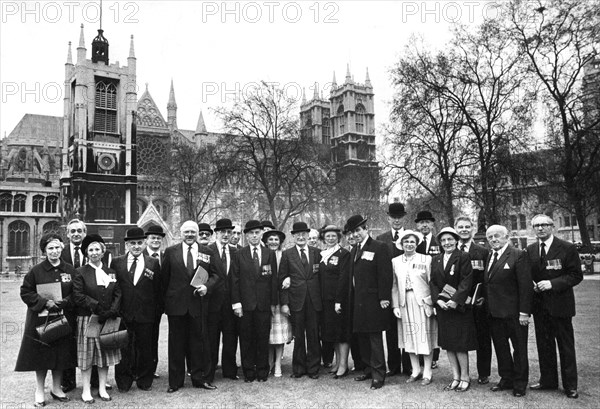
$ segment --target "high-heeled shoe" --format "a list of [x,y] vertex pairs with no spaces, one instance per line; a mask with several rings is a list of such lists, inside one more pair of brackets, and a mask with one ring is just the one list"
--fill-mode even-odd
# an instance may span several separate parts
[[68,396],[64,396],[62,397],[58,396],[51,391],[50,393],[51,397],[55,400],[57,400],[61,402],[66,402],[70,401],[70,398]]
[[33,406],[36,408],[40,407],[44,407],[46,406],[46,402],[44,401],[40,402],[35,402]]
[[[465,392],[469,389],[470,385],[470,381],[467,381],[461,380],[458,387],[455,390],[455,392]],[[466,386],[462,386],[465,382]]]
[[333,377],[333,379],[338,379],[343,378],[347,376],[348,376],[349,372],[350,372],[348,368],[342,374],[338,374],[336,373]]
[[460,384],[461,380],[457,379],[453,379],[451,383],[446,386],[445,386],[443,390],[446,391],[455,390],[458,386]]

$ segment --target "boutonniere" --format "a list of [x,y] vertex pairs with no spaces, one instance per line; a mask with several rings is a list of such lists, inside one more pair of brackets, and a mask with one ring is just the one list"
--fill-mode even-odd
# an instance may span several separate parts
[[451,276],[455,274],[455,267],[456,266],[452,265],[449,273]]
[[334,265],[332,266],[337,266],[339,261],[338,257],[336,256],[331,256],[329,260],[329,264]]
[[145,268],[143,274],[143,275],[147,277],[151,280],[153,280],[154,274],[155,273],[151,270],[147,268]]
[[198,254],[197,263],[203,262],[207,264],[210,264],[210,255],[202,253],[200,253]]
[[272,275],[272,272],[271,265],[263,265],[261,269],[261,274],[264,276]]

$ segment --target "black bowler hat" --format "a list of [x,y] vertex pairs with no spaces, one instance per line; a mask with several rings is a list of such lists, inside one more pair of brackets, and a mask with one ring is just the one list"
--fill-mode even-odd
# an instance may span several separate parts
[[261,240],[266,244],[269,237],[275,235],[279,236],[280,241],[280,245],[281,243],[282,245],[286,238],[286,235],[282,232],[278,230],[273,229],[265,232],[262,237]]
[[347,226],[346,231],[350,232],[354,230],[358,227],[364,225],[367,221],[367,219],[362,217],[361,215],[354,215],[347,220]]
[[81,244],[81,250],[84,255],[87,255],[87,250],[88,246],[92,243],[97,242],[104,244],[105,244],[104,240],[100,235],[96,234],[89,234],[84,237]]
[[262,220],[261,223],[263,227],[267,227],[274,230],[276,228],[273,223],[269,220]]
[[124,239],[124,241],[136,240],[141,239],[145,239],[146,237],[144,232],[142,228],[136,227],[127,230]]
[[234,228],[230,219],[225,218],[223,219],[217,220],[214,230],[216,232],[222,230],[230,229],[233,230]]
[[430,211],[419,211],[415,220],[415,223],[419,223],[417,222],[424,220],[429,220],[433,222],[435,222],[435,219]]
[[402,217],[406,215],[405,206],[401,203],[393,203],[389,204],[388,214],[390,217],[394,217],[398,218]]
[[257,229],[262,229],[263,227],[260,221],[256,220],[250,220],[245,224],[244,231],[243,229],[244,234],[252,230]]
[[213,230],[212,229],[208,223],[198,223],[198,232],[205,231],[206,231],[210,232],[211,236],[213,234]]
[[157,236],[165,237],[165,234],[161,226],[150,225],[145,233],[145,236],[154,235],[159,235]]
[[293,224],[293,227],[291,233],[293,234],[303,232],[310,232],[310,228],[308,226],[305,222],[297,222]]

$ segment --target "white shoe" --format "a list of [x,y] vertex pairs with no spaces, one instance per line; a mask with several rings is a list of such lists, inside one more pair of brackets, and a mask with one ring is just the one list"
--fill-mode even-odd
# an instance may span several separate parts
[[282,377],[282,373],[280,368],[279,370],[276,369],[274,373],[274,377]]

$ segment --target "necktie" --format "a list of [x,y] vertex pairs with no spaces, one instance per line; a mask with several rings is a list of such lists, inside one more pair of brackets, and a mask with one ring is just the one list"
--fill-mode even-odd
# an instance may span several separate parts
[[398,239],[399,237],[398,231],[395,231],[395,232],[393,239],[395,243]]
[[497,261],[498,255],[498,254],[495,250],[493,253],[493,257],[492,261],[489,266],[488,271],[489,277],[487,278],[491,277],[491,273],[494,266]]
[[546,254],[545,246],[546,246],[544,242],[541,242],[540,245],[541,250],[540,251],[540,264],[543,265],[545,264]]
[[425,236],[423,239],[423,247],[424,245],[423,249],[426,254],[427,252],[427,248],[428,250],[427,243],[427,239]]
[[461,251],[465,252],[466,250],[466,245],[464,242],[461,246]]
[[360,258],[361,246],[359,243],[356,247],[356,251],[354,260],[355,262]]
[[157,258],[158,258],[158,252],[157,254],[156,252],[152,254],[152,257]]
[[81,266],[79,250],[80,250],[80,246],[75,246],[74,249],[74,257],[73,264],[75,268],[77,268]]
[[301,260],[305,270],[306,271],[308,270],[308,266],[309,264],[307,256],[304,248],[301,248],[300,250],[301,256]]
[[192,246],[190,245],[188,249],[186,267],[191,276],[192,273],[193,275],[194,269],[194,264],[192,250]]
[[226,246],[223,246],[222,251],[221,258],[223,265],[224,268],[226,273],[227,273],[227,261]]
[[133,283],[137,264],[137,257],[134,257],[133,261],[130,268],[129,273],[130,277]]
[[257,272],[259,272],[260,266],[260,262],[258,254],[257,247],[254,247],[253,250],[253,259]]

